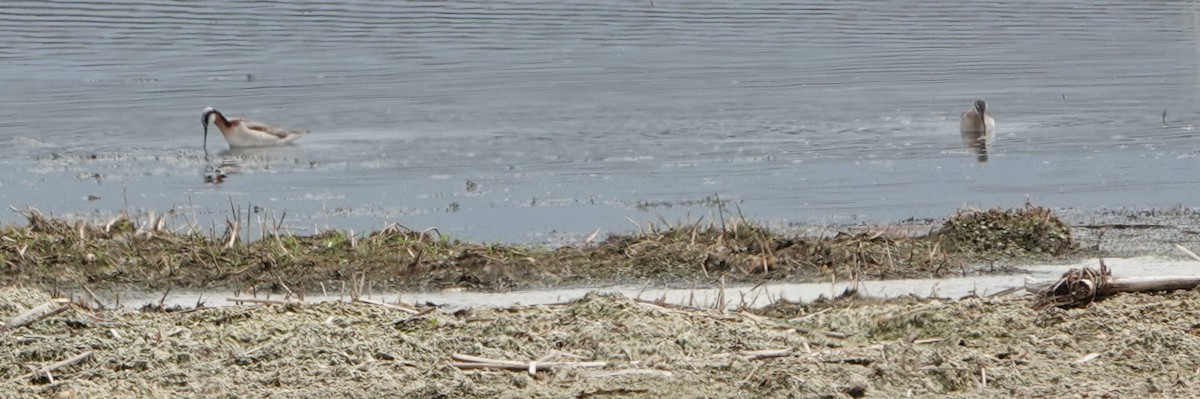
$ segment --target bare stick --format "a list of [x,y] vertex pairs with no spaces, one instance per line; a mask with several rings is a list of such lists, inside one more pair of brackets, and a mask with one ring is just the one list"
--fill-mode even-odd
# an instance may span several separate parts
[[31,324],[65,311],[69,308],[67,299],[57,298],[16,316],[11,319],[5,324],[4,329],[11,330]]
[[527,363],[512,361],[500,360],[455,353],[451,355],[452,359],[464,362],[479,363],[504,364],[524,367]]
[[790,356],[794,350],[790,348],[786,348],[784,349],[750,351],[740,351],[733,353],[724,353],[715,355],[712,357],[737,357],[749,361],[770,358]]
[[91,357],[93,353],[92,351],[88,351],[67,359],[44,367],[34,372],[22,376],[13,381],[28,380],[44,374],[49,377],[51,372],[59,369],[68,366],[78,363]]
[[1179,244],[1175,244],[1175,247],[1190,257],[1195,260],[1200,261],[1200,255],[1198,255],[1192,251],[1183,246]]
[[831,310],[833,308],[827,308],[811,313],[807,315],[787,320],[787,321],[792,323],[805,320],[813,317],[820,314],[825,313]]
[[277,280],[280,285],[281,286],[287,291],[288,295],[285,299],[289,299],[293,297],[296,297],[290,288],[283,282],[282,278],[278,275],[277,276]]
[[917,339],[912,341],[912,344],[917,345],[930,344],[935,343],[942,342],[946,340],[946,338],[937,337],[933,338]]
[[754,375],[761,367],[763,363],[757,363],[747,376],[740,381],[739,384],[745,383],[751,379]]
[[498,369],[524,371],[535,373],[541,371],[565,367],[596,368],[608,366],[608,362],[541,362],[533,361],[527,363],[523,362],[492,359],[455,353],[450,356],[458,362],[452,362],[451,366],[462,369]]
[[251,349],[244,352],[239,356],[243,357],[247,357],[275,343],[269,339],[268,341]]
[[106,307],[92,290],[86,285],[82,285],[82,286],[99,308],[101,311],[106,310]]
[[266,299],[244,298],[226,298],[226,301],[236,303],[251,303],[262,304],[281,305],[285,305],[291,303],[299,303],[295,301],[286,301]]
[[598,368],[607,366],[608,362],[552,362],[540,363],[536,362],[512,364],[505,361],[500,363],[478,362],[459,362],[451,363],[451,366],[462,369],[474,369],[487,368],[526,371],[532,368],[538,371],[544,371],[556,368],[569,367],[592,368]]
[[721,225],[722,234],[723,233],[727,232],[725,218],[723,214],[724,208],[723,203],[720,199],[718,194],[714,192],[714,198],[716,199]]
[[797,333],[807,334],[815,332],[826,336],[831,338],[844,339],[850,335],[844,333],[829,331],[815,330],[802,327],[796,327],[795,330]]
[[274,226],[275,235],[278,236],[278,233],[283,224],[286,217],[286,209],[284,209],[278,223]]
[[165,305],[165,300],[168,295],[169,294],[173,287],[174,286],[168,286],[167,290],[165,291],[163,295],[160,299],[158,306],[159,310],[165,310],[164,303]]
[[1083,356],[1078,359],[1077,359],[1072,363],[1081,364],[1086,363],[1091,361],[1099,357],[1099,353],[1094,353],[1094,352]]
[[251,239],[252,241],[251,222],[251,217],[253,210],[252,202],[248,200],[247,202],[246,225],[246,229],[245,236],[248,243]]
[[398,310],[411,314],[417,314],[421,313],[420,311],[415,309],[404,306],[390,304],[361,298],[357,298],[352,300],[354,302],[372,305],[381,307],[389,309]]
[[750,351],[739,351],[738,354],[742,356],[746,360],[755,360],[780,357],[785,357],[790,356],[793,352],[793,348],[787,348],[783,349]]
[[[654,300],[638,299],[634,299],[635,302],[641,305],[655,309],[669,311],[672,309],[681,309],[695,311],[706,311],[707,309],[691,305],[673,304],[665,302],[663,297]],[[693,299],[689,302],[694,302],[694,296]]]
[[241,220],[235,219],[231,222],[228,219],[226,222],[226,231],[229,235],[228,241],[224,243],[224,248],[228,249],[233,248],[237,240],[240,229],[239,224]]
[[599,378],[620,376],[639,375],[665,377],[672,377],[674,374],[669,371],[650,369],[625,369],[627,370],[606,371],[590,372],[583,374],[584,377],[595,378]]

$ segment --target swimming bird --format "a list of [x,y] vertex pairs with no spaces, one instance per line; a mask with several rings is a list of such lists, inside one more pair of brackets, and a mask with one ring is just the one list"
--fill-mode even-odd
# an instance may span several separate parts
[[987,109],[987,102],[981,99],[975,99],[970,108],[962,114],[960,124],[961,137],[965,146],[976,152],[978,162],[987,162],[989,149],[994,141],[994,132],[995,122]]
[[231,148],[272,146],[291,142],[308,133],[307,131],[288,129],[245,120],[238,118],[228,119],[218,111],[210,107],[203,109],[202,124],[204,128],[204,143],[206,148],[208,129],[209,124],[216,125]]

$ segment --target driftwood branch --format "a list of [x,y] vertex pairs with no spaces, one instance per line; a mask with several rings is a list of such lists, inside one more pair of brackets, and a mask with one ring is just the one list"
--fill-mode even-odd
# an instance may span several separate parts
[[458,362],[452,362],[451,366],[462,369],[500,369],[509,370],[526,371],[533,375],[538,371],[542,371],[565,367],[596,368],[608,366],[608,362],[540,362],[536,361],[526,362],[513,361],[492,359],[455,353],[450,356]]
[[1036,294],[1034,308],[1042,308],[1050,306],[1064,307],[1076,307],[1085,306],[1096,300],[1120,293],[1155,292],[1192,289],[1200,285],[1200,276],[1148,276],[1126,277],[1114,276],[1101,258],[1099,270],[1088,268],[1068,270],[1059,280],[1027,284],[1026,290]]

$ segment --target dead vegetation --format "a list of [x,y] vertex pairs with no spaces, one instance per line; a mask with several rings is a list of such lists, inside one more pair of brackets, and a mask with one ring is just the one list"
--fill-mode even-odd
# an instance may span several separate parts
[[[353,279],[364,279],[372,284],[402,289],[437,289],[455,287],[484,290],[500,290],[552,286],[641,282],[684,283],[798,281],[924,277],[968,273],[966,265],[979,259],[979,253],[1044,254],[1062,255],[1072,248],[1068,230],[1045,209],[1029,207],[1021,210],[966,213],[950,218],[940,234],[916,237],[895,237],[872,231],[821,238],[779,235],[743,219],[696,221],[673,226],[638,225],[635,233],[563,248],[461,242],[441,235],[436,229],[416,230],[395,224],[368,234],[330,230],[307,236],[289,234],[281,221],[258,220],[259,236],[249,240],[249,216],[228,220],[223,229],[168,228],[165,218],[151,216],[145,220],[117,219],[97,224],[46,218],[33,209],[26,211],[27,226],[0,228],[0,284],[31,284],[41,286],[93,284],[131,284],[153,289],[176,287],[266,287],[308,290]],[[1007,244],[985,244],[994,239]]]
[[1012,209],[992,209],[985,211],[970,211],[960,212],[947,220],[943,225],[939,233],[950,250],[977,255],[1036,256],[1057,256],[1067,254],[1075,249],[1070,230],[1066,224],[1052,214],[1050,209],[1027,204],[1024,208]]
[[[1072,308],[1077,307],[1085,307],[1096,301],[1121,293],[1152,292],[1167,292],[1177,290],[1193,290],[1200,286],[1200,276],[1115,276],[1101,258],[1098,269],[1086,267],[1067,271],[1058,280],[1028,284],[1026,290],[1035,294],[1033,308],[1040,309],[1050,307]],[[1181,249],[1200,261],[1199,257],[1180,245]]]
[[1194,395],[1200,361],[1200,330],[1190,312],[1200,305],[1200,291],[1120,295],[1082,309],[1031,309],[1026,298],[975,298],[953,301],[915,299],[871,300],[850,296],[812,304],[778,304],[760,312],[703,309],[643,303],[617,295],[591,294],[566,304],[507,308],[425,309],[416,314],[360,302],[296,303],[209,308],[170,313],[124,310],[97,311],[75,305],[54,314],[34,310],[45,304],[56,309],[62,304],[35,290],[0,287],[0,320],[30,319],[26,314],[48,315],[0,332],[0,379],[10,394],[68,397],[278,396],[397,397],[831,397],[943,397],[966,398],[1063,396],[1063,386],[1070,386],[1072,397],[1184,397]]

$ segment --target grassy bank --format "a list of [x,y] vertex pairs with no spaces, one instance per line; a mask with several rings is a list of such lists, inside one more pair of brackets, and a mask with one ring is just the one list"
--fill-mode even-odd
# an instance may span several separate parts
[[968,272],[968,265],[1002,261],[1055,258],[1076,255],[1068,228],[1045,208],[1029,207],[1019,209],[961,213],[948,218],[939,232],[921,236],[890,236],[878,231],[841,233],[829,238],[779,235],[746,220],[709,221],[662,228],[647,227],[634,234],[615,235],[595,242],[559,248],[537,246],[470,243],[439,236],[436,230],[415,231],[396,225],[368,234],[354,235],[334,230],[304,237],[276,231],[251,242],[241,239],[236,221],[228,223],[223,234],[167,230],[161,220],[137,221],[122,218],[99,224],[45,218],[30,211],[27,224],[0,229],[0,285],[73,286],[84,284],[124,284],[156,289],[172,287],[209,287],[288,286],[300,289],[319,289],[319,285],[358,281],[404,289],[437,289],[454,287],[482,290],[639,282],[684,283],[791,281],[897,278],[955,275]]

